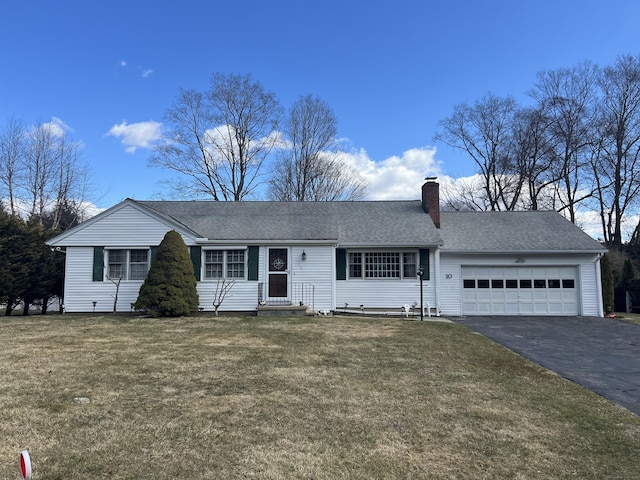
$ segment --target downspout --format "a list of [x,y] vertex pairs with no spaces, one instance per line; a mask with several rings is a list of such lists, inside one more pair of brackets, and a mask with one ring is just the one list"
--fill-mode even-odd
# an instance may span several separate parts
[[596,274],[596,279],[598,288],[597,289],[598,311],[600,317],[604,317],[603,298],[602,287],[601,268],[600,261],[604,254],[605,253],[599,253],[596,258],[595,262]]
[[331,272],[331,307],[330,309],[332,312],[336,310],[337,306],[336,305],[337,292],[336,269],[336,249],[338,248],[338,244],[334,244],[332,249]]
[[440,311],[441,313],[440,306],[440,249],[441,248],[437,247],[434,253],[434,278],[435,296],[436,316],[440,317]]

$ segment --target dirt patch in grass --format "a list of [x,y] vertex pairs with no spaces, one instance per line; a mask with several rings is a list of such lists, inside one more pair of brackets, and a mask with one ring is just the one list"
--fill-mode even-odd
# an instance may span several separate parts
[[[604,399],[455,324],[420,322],[403,319],[315,318],[293,319],[242,317],[160,319],[65,317],[9,318],[0,323],[0,478],[18,478],[18,453],[27,447],[34,463],[34,479],[129,478],[167,479],[186,478],[336,479],[407,478],[444,479],[471,478],[485,479],[640,478],[640,419]],[[73,403],[76,397],[88,397],[90,404]]]

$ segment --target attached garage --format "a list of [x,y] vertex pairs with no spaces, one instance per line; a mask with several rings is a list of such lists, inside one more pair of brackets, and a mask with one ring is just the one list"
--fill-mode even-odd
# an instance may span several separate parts
[[438,304],[443,315],[568,316],[603,316],[600,260],[606,249],[575,225],[554,211],[442,211],[440,229],[443,242],[435,258],[439,267]]
[[463,266],[461,270],[462,284],[462,315],[579,315],[578,271],[576,267],[544,267],[540,266],[522,267],[495,267]]

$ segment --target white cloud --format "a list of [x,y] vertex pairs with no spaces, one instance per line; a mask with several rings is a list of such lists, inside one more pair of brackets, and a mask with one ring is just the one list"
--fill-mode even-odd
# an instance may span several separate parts
[[435,159],[436,150],[433,146],[407,150],[400,156],[393,156],[378,162],[372,160],[364,149],[354,153],[342,153],[345,163],[351,166],[368,181],[367,200],[394,200],[419,199],[421,194],[421,187],[424,182],[424,178],[428,176],[442,177],[440,162]]
[[125,60],[121,60],[119,63],[120,68],[121,67],[125,67],[127,66],[127,62]]
[[72,132],[72,128],[59,118],[57,117],[52,117],[50,122],[43,123],[41,127],[47,130],[54,136],[60,138],[64,137],[66,133]]
[[154,70],[152,69],[144,69],[142,73],[142,77],[145,78],[147,78],[154,73]]
[[133,153],[139,148],[145,148],[149,149],[153,147],[153,143],[157,141],[161,138],[161,123],[153,121],[141,122],[128,124],[125,120],[121,124],[115,125],[106,134],[119,138],[126,147],[126,152]]

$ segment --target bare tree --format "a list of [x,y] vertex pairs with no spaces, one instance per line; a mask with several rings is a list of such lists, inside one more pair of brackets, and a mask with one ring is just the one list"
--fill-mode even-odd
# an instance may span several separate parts
[[47,207],[53,199],[51,187],[53,182],[56,166],[60,160],[60,153],[57,148],[57,140],[55,131],[46,124],[40,123],[28,131],[24,167],[25,189],[28,195],[29,211],[29,217],[43,218]]
[[117,314],[117,306],[119,295],[119,291],[121,283],[123,279],[123,278],[122,274],[120,277],[114,278],[107,276],[108,279],[114,284],[115,288],[115,293],[113,296],[114,300],[113,307],[113,314]]
[[230,290],[235,284],[235,280],[231,280],[222,277],[217,279],[216,288],[214,295],[213,303],[214,309],[214,315],[218,316],[220,306],[221,306]]
[[487,199],[486,191],[484,187],[484,182],[478,174],[473,176],[459,179],[453,183],[442,184],[440,192],[441,198],[441,208],[446,211],[483,211],[490,210],[490,203]]
[[7,122],[0,130],[0,184],[3,188],[0,191],[0,200],[5,200],[8,205],[9,213],[15,217],[18,213],[18,208],[17,208],[21,168],[23,164],[26,130],[23,123],[17,119],[11,118]]
[[327,103],[318,97],[308,94],[298,98],[289,110],[283,130],[286,145],[280,152],[269,182],[268,197],[273,200],[286,201],[316,201],[357,200],[363,198],[366,192],[366,182],[360,174],[341,161],[340,155],[336,150],[337,121],[334,113]]
[[214,73],[210,89],[205,93],[192,90],[182,90],[173,106],[164,115],[170,129],[164,134],[164,142],[156,147],[156,153],[150,158],[149,165],[170,169],[180,174],[180,178],[171,184],[185,193],[191,193],[199,197],[209,196],[216,200],[242,200],[259,186],[264,164],[277,141],[276,131],[280,114],[280,107],[275,95],[265,90],[260,83],[252,79],[250,75],[241,75]]
[[48,228],[59,229],[64,222],[67,227],[81,221],[85,207],[85,201],[89,194],[90,183],[88,166],[82,161],[80,146],[76,141],[70,140],[66,134],[56,140],[57,161],[53,165],[50,185],[48,186],[50,201],[45,216],[48,220]]
[[0,200],[5,203],[11,215],[27,217],[48,228],[57,229],[64,225],[71,226],[80,221],[87,207],[90,188],[89,169],[83,160],[80,144],[72,139],[66,125],[56,118],[47,123],[40,122],[33,126],[26,126],[22,121],[11,118],[0,129]]
[[519,199],[519,204],[526,210],[537,210],[541,208],[550,208],[553,204],[553,187],[557,179],[552,170],[553,157],[548,140],[548,131],[550,120],[539,108],[521,108],[514,114],[513,137],[513,153],[515,164],[516,181],[514,182],[516,189],[513,198]]
[[593,169],[598,188],[596,193],[601,214],[604,239],[610,246],[618,246],[622,244],[622,225],[628,210],[636,202],[640,189],[640,57],[627,56],[619,57],[615,65],[604,69],[603,74],[600,78],[600,86],[602,94],[599,128],[599,141],[595,148]]
[[567,212],[569,219],[575,224],[577,210],[582,203],[593,194],[593,183],[589,166],[590,148],[594,138],[593,133],[597,82],[599,69],[587,61],[575,67],[540,72],[536,83],[530,94],[537,102],[539,109],[548,123],[546,131],[549,160],[549,177],[555,189],[555,200],[558,204],[555,209]]
[[439,130],[435,136],[435,140],[443,142],[450,146],[464,151],[470,155],[477,165],[484,184],[485,197],[491,210],[513,210],[518,204],[521,180],[514,174],[515,168],[513,157],[513,118],[518,106],[512,97],[502,98],[489,94],[473,105],[460,104],[455,107],[453,115],[439,122]]
[[36,219],[42,224],[45,217],[51,220],[49,227],[56,229],[60,226],[60,221],[63,211],[68,215],[71,208],[76,210],[76,215],[80,216],[89,185],[88,170],[81,158],[80,147],[78,143],[69,138],[68,134],[59,127],[51,123],[40,123],[26,131],[23,156],[20,168],[21,187],[23,195],[22,201],[28,206],[27,216]]

